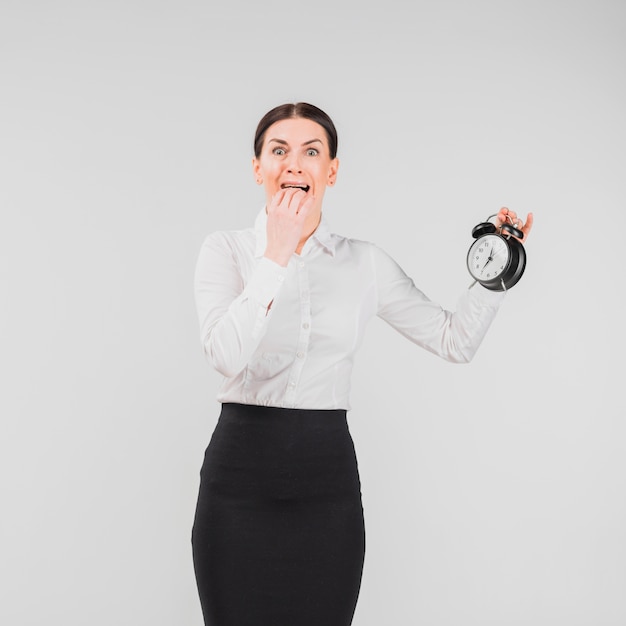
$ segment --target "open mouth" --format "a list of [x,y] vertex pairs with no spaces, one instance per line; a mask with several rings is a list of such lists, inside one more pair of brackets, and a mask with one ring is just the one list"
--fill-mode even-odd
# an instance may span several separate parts
[[281,187],[282,189],[293,188],[300,189],[306,192],[308,192],[310,188],[310,186],[305,184],[282,184]]

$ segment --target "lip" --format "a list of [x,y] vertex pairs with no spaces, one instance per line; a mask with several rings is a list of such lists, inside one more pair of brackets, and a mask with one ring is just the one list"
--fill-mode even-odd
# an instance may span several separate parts
[[307,183],[300,181],[286,181],[280,185],[281,189],[292,188],[297,188],[302,189],[305,193],[309,191],[311,187]]

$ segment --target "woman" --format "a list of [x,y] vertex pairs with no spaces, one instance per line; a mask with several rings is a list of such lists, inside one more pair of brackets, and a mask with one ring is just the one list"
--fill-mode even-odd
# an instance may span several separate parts
[[[194,280],[203,347],[210,362],[224,376],[218,395],[223,409],[205,456],[192,538],[195,570],[205,624],[215,626],[348,626],[352,621],[360,586],[365,544],[358,466],[346,419],[353,359],[368,320],[376,314],[417,344],[449,361],[467,362],[473,357],[504,296],[477,285],[464,292],[453,314],[428,299],[387,254],[372,244],[332,235],[322,215],[325,187],[335,185],[338,169],[336,128],[326,113],[307,103],[279,105],[260,120],[254,142],[253,172],[259,185],[264,185],[266,201],[253,229],[215,233],[206,238],[200,253]],[[499,224],[508,219],[520,227],[526,239],[532,225],[531,213],[524,225],[513,212],[503,208],[496,217]]]

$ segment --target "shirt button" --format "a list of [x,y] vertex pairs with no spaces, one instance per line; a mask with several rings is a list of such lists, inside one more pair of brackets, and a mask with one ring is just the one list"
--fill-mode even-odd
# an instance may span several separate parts
[[302,327],[305,329],[309,329],[310,326],[309,323],[305,323],[307,322],[303,323]]
[[293,388],[297,385],[293,382],[290,382],[289,385],[290,388]]
[[306,264],[302,261],[300,261],[298,265],[299,265],[300,268],[303,268],[305,265]]
[[297,358],[302,359],[304,355],[303,352],[299,351],[301,352],[297,352],[297,355],[296,353]]

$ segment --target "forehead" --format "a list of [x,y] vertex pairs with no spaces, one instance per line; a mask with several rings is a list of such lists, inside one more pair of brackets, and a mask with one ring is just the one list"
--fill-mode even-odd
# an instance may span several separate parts
[[317,139],[326,146],[328,142],[325,130],[320,124],[309,119],[303,118],[289,118],[274,123],[267,129],[265,137],[267,143],[274,139],[278,139],[292,145],[299,145],[312,140]]

